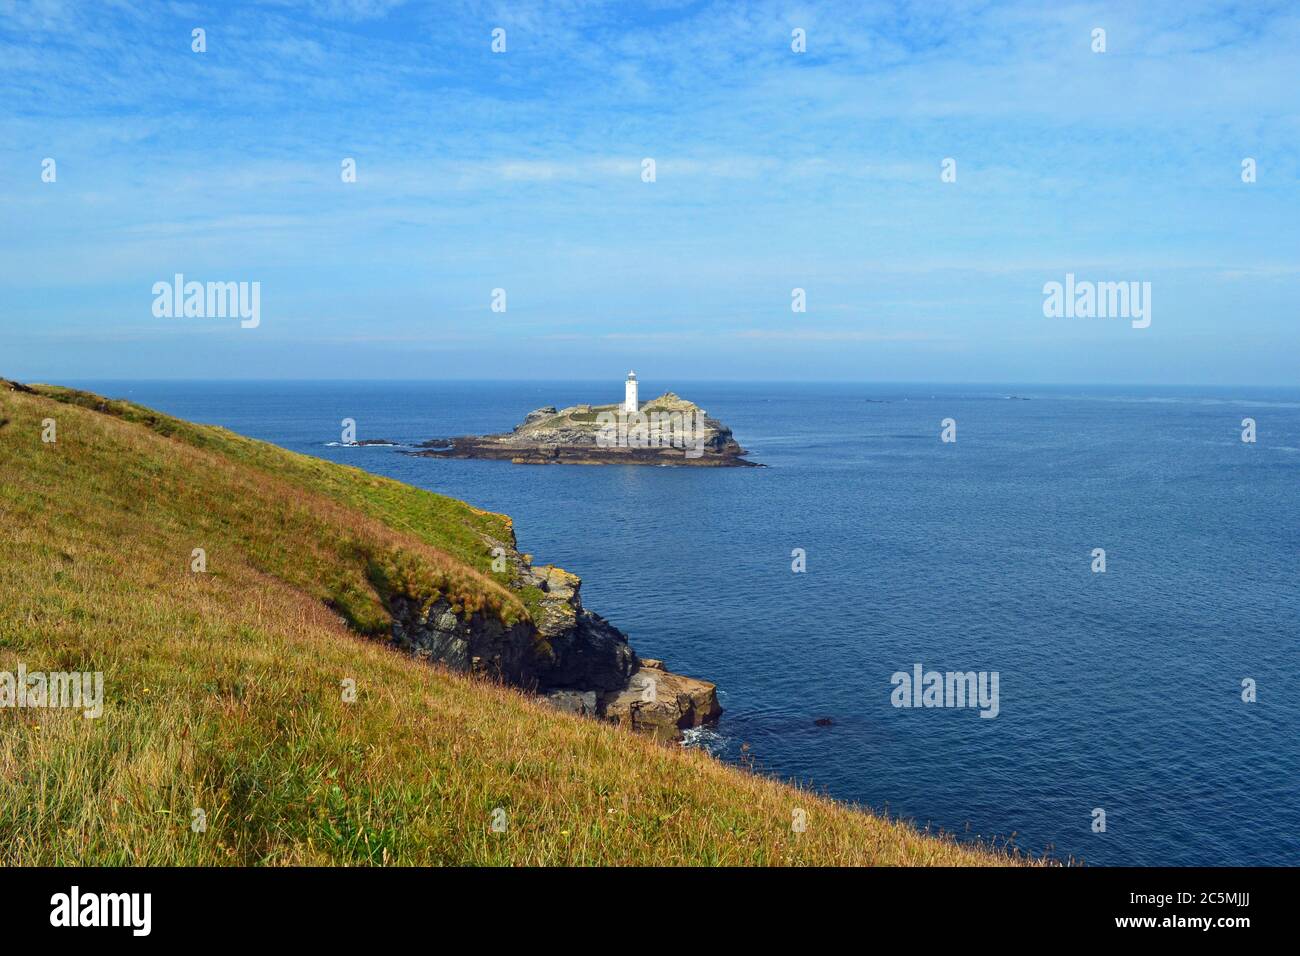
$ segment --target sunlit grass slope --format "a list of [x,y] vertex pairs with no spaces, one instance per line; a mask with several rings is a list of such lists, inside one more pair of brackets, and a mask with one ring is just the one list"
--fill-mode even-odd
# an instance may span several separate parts
[[[0,709],[0,864],[997,864],[1006,856],[941,839],[601,723],[556,713],[514,691],[442,672],[361,636],[386,630],[385,596],[439,590],[461,607],[515,620],[527,612],[517,595],[487,572],[491,556],[482,536],[509,537],[509,519],[394,482],[98,396],[46,387],[30,393],[0,386],[0,671],[103,671],[104,715],[88,720],[78,710]],[[190,571],[195,548],[206,551],[207,573]],[[796,808],[807,813],[807,832],[791,832]],[[505,810],[506,832],[492,832],[493,810]],[[54,419],[57,442],[41,441],[46,419]],[[191,829],[196,808],[206,816],[206,832]],[[344,701],[343,681],[355,681],[356,701]]]

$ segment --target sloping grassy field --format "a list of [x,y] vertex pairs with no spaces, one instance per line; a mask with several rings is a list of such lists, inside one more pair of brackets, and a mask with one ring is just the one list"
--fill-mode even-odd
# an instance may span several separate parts
[[[598,722],[559,714],[517,692],[444,672],[362,636],[387,630],[386,596],[438,590],[461,607],[517,620],[527,604],[492,573],[483,535],[508,540],[510,519],[366,473],[81,392],[42,386],[28,393],[0,380],[0,671],[103,671],[105,709],[97,720],[68,709],[0,708],[0,864],[934,864],[993,865],[1012,861],[1002,853],[957,844]],[[196,547],[206,552],[206,573],[190,570]],[[806,832],[791,832],[796,808],[807,812]],[[506,832],[492,832],[494,809],[505,810]],[[55,421],[56,443],[41,441],[45,420]],[[204,812],[206,831],[192,829],[196,808]],[[345,681],[355,681],[355,702],[344,701]]]

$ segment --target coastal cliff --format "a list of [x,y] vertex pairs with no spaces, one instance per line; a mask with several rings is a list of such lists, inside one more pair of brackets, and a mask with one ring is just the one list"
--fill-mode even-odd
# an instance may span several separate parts
[[508,626],[490,615],[458,616],[445,598],[422,602],[398,595],[392,602],[392,644],[420,658],[438,662],[458,671],[494,678],[534,692],[561,711],[613,721],[664,740],[678,739],[684,730],[716,721],[721,712],[714,683],[667,672],[660,661],[639,659],[622,631],[581,604],[579,577],[554,566],[533,567],[529,557],[518,552],[512,533],[507,540],[488,539],[487,544],[506,561],[512,588],[531,596],[529,617]]
[[[677,675],[644,677],[641,662],[622,631],[581,604],[579,577],[552,566],[534,567],[530,556],[519,553],[511,519],[363,472],[331,466],[323,473],[310,459],[208,427],[184,422],[136,405],[70,389],[37,388],[0,380],[0,387],[15,393],[47,397],[140,425],[195,447],[215,447],[280,479],[291,476],[311,489],[284,490],[290,497],[321,493],[354,510],[323,524],[314,519],[302,531],[302,548],[333,555],[313,581],[277,531],[287,519],[270,509],[260,525],[259,554],[279,556],[278,570],[312,591],[354,631],[457,672],[489,678],[537,695],[562,710],[612,721],[663,739],[677,739],[681,731],[715,719],[721,713],[713,683]],[[365,511],[416,533],[423,542],[394,536],[389,526],[365,521]],[[666,694],[656,698],[655,688],[662,680]],[[307,515],[300,503],[293,514]]]
[[593,465],[618,464],[702,467],[752,467],[758,464],[742,457],[749,453],[735,439],[731,429],[693,403],[669,391],[632,411],[620,405],[577,405],[559,409],[548,405],[530,412],[510,433],[436,439],[424,442],[415,456],[503,460],[519,464],[570,464]]

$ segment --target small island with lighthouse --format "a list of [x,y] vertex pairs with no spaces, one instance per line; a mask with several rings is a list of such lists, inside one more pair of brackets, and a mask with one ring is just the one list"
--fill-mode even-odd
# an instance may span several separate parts
[[625,382],[624,401],[620,404],[596,405],[582,404],[559,409],[550,405],[532,411],[509,433],[436,439],[422,443],[415,456],[505,460],[520,464],[618,464],[707,467],[753,467],[759,465],[743,457],[749,452],[737,443],[730,429],[697,405],[670,392],[640,404],[636,374],[630,371]]

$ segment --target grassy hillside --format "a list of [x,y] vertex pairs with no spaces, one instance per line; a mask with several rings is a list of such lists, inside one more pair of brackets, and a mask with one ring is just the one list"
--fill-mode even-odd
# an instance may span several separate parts
[[[387,630],[386,596],[437,589],[465,610],[482,609],[511,621],[527,613],[526,602],[491,574],[485,536],[509,538],[509,520],[399,483],[85,393],[47,387],[25,392],[0,384],[0,671],[103,671],[105,712],[96,720],[68,710],[0,708],[0,864],[997,864],[1007,857],[951,843],[595,721],[559,714],[515,691],[443,672],[363,637]],[[807,811],[807,832],[790,832],[795,808]],[[206,550],[207,573],[190,571],[195,548]],[[506,810],[507,832],[491,832],[496,807]],[[40,440],[45,419],[56,421],[57,443]],[[190,829],[195,807],[206,812],[207,832]],[[344,702],[341,681],[355,680],[356,701]]]

